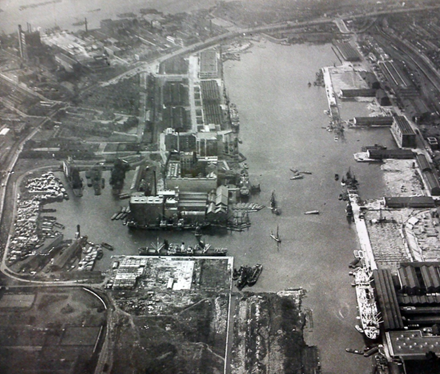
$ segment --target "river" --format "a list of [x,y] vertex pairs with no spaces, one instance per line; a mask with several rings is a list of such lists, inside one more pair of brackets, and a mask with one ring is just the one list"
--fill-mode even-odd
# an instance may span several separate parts
[[[314,328],[306,339],[320,348],[323,373],[370,373],[370,360],[345,353],[345,347],[363,348],[362,338],[352,327],[357,323],[355,293],[352,287],[347,265],[353,259],[353,250],[359,249],[355,228],[347,223],[344,210],[345,204],[337,199],[342,187],[334,178],[335,173],[342,175],[350,167],[360,181],[360,193],[363,198],[381,197],[384,189],[379,165],[355,163],[352,153],[360,151],[361,146],[380,143],[390,147],[394,146],[388,129],[370,130],[345,130],[345,141],[334,141],[333,135],[321,128],[328,124],[329,118],[322,112],[328,107],[324,88],[312,86],[308,89],[308,81],[312,82],[320,67],[333,65],[337,60],[329,45],[306,45],[284,46],[266,42],[256,44],[249,54],[243,54],[239,62],[227,62],[224,68],[225,82],[231,101],[237,104],[241,122],[242,152],[247,156],[253,181],[261,183],[262,191],[258,201],[267,205],[272,190],[276,191],[277,199],[282,210],[282,216],[273,216],[269,210],[264,210],[252,217],[253,225],[248,232],[234,235],[226,241],[234,250],[235,262],[239,264],[260,262],[264,264],[263,277],[254,289],[275,291],[285,288],[302,286],[309,293],[303,304],[313,310]],[[365,111],[357,102],[346,102],[341,109],[342,120],[351,118],[354,114]],[[269,236],[269,232],[278,226],[282,240],[279,250]],[[289,168],[310,171],[302,180],[290,180],[291,172]],[[307,216],[304,211],[318,209],[321,215]]]
[[[181,12],[190,12],[194,10],[209,8],[216,4],[215,0],[97,0],[0,0],[0,30],[8,34],[16,31],[19,23],[25,28],[26,23],[30,23],[32,27],[45,29],[57,26],[63,29],[73,30],[85,27],[72,25],[87,18],[89,29],[99,28],[100,21],[104,19],[118,19],[118,14],[132,12],[139,16],[139,10],[143,8],[152,8],[167,14],[173,14]],[[39,4],[39,6],[33,7],[26,7],[33,4]]]

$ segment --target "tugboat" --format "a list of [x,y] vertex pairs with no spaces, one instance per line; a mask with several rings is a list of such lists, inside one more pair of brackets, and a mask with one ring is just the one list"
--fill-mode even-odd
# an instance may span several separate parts
[[233,278],[236,282],[236,286],[240,291],[246,286],[251,286],[255,285],[259,278],[264,267],[260,264],[258,264],[253,267],[245,266],[241,266],[238,270],[234,268],[233,274]]
[[247,281],[247,285],[250,286],[251,286],[255,285],[263,269],[263,266],[260,264],[256,264],[252,270],[252,274],[250,276]]
[[290,176],[290,180],[293,180],[302,179],[305,177],[302,175],[296,175],[291,177]]

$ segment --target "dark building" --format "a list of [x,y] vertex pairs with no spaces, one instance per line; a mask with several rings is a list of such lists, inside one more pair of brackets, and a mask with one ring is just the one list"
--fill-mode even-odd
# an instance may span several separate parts
[[345,43],[341,42],[343,43],[335,43],[335,45],[338,50],[342,56],[346,61],[352,61],[350,62],[360,61],[361,59],[360,55],[356,49],[352,47],[349,43]]
[[357,89],[341,89],[341,96],[345,98],[360,97],[375,97],[376,95],[376,91],[375,89],[367,88],[361,88]]
[[382,127],[391,126],[393,123],[393,117],[391,116],[376,116],[372,117],[354,117],[353,122],[355,126],[374,127]]
[[385,203],[388,208],[433,208],[436,206],[435,202],[432,197],[428,196],[412,196],[410,197],[385,197]]
[[401,148],[416,148],[416,134],[410,124],[405,117],[401,116],[394,116],[394,122],[390,129],[393,136],[397,144]]
[[422,172],[431,171],[432,171],[432,167],[431,166],[426,158],[426,156],[422,154],[417,154],[416,156],[416,160],[419,168]]
[[368,153],[368,157],[374,159],[413,159],[414,155],[413,151],[405,149],[371,149],[367,151]]
[[32,31],[30,24],[27,24],[27,31],[24,31],[20,25],[18,25],[18,34],[19,50],[20,58],[27,61],[40,57],[44,52],[42,45],[39,31]]
[[417,154],[416,158],[418,166],[420,170],[421,174],[428,189],[433,196],[440,196],[440,184],[438,180],[437,172],[433,169],[423,154]]

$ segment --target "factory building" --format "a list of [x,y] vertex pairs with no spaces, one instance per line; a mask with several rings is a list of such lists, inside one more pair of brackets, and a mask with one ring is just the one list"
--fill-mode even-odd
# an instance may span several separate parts
[[342,56],[346,61],[354,62],[359,61],[362,59],[356,49],[352,47],[349,43],[345,42],[340,42],[342,43],[335,43],[335,46]]
[[377,159],[413,159],[414,157],[414,153],[412,150],[404,149],[369,149],[368,148],[367,153],[368,158]]
[[440,271],[439,264],[435,262],[412,262],[410,263],[402,263],[397,275],[392,275],[389,269],[374,270],[373,274],[378,303],[383,320],[382,326],[387,346],[390,356],[408,362],[412,360],[427,360],[431,354],[440,355],[440,331],[439,327],[440,317]]
[[344,88],[340,90],[339,96],[343,98],[364,97],[375,97],[376,95],[376,91],[375,89],[367,88],[355,88],[357,89],[351,88]]
[[438,178],[437,173],[431,166],[424,154],[417,154],[416,157],[417,164],[420,171],[421,176],[429,192],[433,196],[440,196],[440,184]]
[[432,197],[428,196],[412,196],[406,197],[405,195],[401,197],[385,197],[385,206],[392,209],[407,208],[413,208],[420,209],[429,208],[433,208],[436,206],[435,202]]
[[160,139],[161,143],[160,146],[163,153],[170,152],[176,152],[191,153],[196,152],[197,156],[202,157],[210,157],[221,156],[227,154],[232,154],[236,153],[236,136],[232,130],[217,130],[217,126],[204,126],[202,131],[196,133],[188,132],[179,132],[170,128],[165,130]]
[[393,136],[397,144],[401,148],[416,148],[416,134],[408,121],[405,117],[401,116],[395,116],[394,121],[390,129]]
[[354,117],[352,121],[355,126],[364,127],[383,127],[390,126],[392,125],[394,120],[392,116],[377,116],[373,117]]

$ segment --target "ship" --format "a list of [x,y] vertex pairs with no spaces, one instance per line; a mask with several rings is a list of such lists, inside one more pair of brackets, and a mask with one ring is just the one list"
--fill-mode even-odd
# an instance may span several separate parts
[[278,207],[277,208],[277,204],[275,196],[275,191],[272,191],[271,197],[270,200],[270,204],[269,206],[272,211],[272,213],[277,214],[275,215],[280,215],[281,213]]
[[230,103],[229,106],[229,110],[230,116],[231,126],[234,131],[238,133],[240,125],[239,115],[237,109],[236,105],[232,103]]
[[67,181],[75,196],[80,197],[83,195],[83,181],[80,175],[79,169],[73,165],[71,158],[70,157],[65,161],[63,161],[63,171]]
[[239,186],[240,195],[243,196],[249,196],[250,192],[250,186],[249,177],[246,173],[242,173],[240,177]]
[[236,286],[240,291],[246,286],[251,286],[255,285],[259,278],[262,272],[263,268],[262,264],[257,264],[253,267],[245,266],[241,266],[238,270],[234,269],[233,274],[233,278],[236,282]]
[[372,279],[372,272],[365,267],[360,267],[353,272],[354,278],[354,282],[359,312],[360,315],[361,329],[367,338],[374,340],[378,338],[380,333],[380,323],[379,314],[374,294],[374,290],[371,285]]
[[97,164],[90,169],[86,171],[87,187],[92,187],[93,186],[95,194],[96,195],[100,195],[101,193],[101,189],[103,188],[104,184],[102,176],[102,166],[98,164]]
[[159,239],[156,244],[153,244],[149,247],[142,247],[138,248],[139,255],[148,256],[226,256],[228,250],[224,248],[215,248],[208,244],[203,242],[199,236],[195,245],[186,245],[182,242],[181,244],[175,243],[170,243],[166,240],[159,244]]

